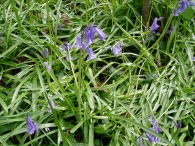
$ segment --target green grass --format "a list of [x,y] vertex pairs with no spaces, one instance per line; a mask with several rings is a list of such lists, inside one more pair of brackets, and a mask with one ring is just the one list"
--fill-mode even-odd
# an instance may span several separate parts
[[[58,0],[2,0],[0,7],[0,145],[5,146],[19,145],[24,146],[64,145],[77,146],[135,146],[139,137],[143,137],[144,145],[164,145],[193,146],[195,142],[195,85],[194,64],[192,60],[195,50],[194,26],[195,22],[194,15],[195,11],[194,7],[188,8],[177,17],[173,17],[173,11],[176,1],[172,0],[152,1],[148,24],[143,32],[142,3],[135,0],[83,0],[66,1]],[[92,60],[87,60],[87,53],[74,47],[77,35],[91,24],[95,24],[105,32],[107,37],[105,42],[100,41],[97,36],[91,47],[97,57]],[[33,135],[27,134],[26,119],[27,112],[39,127],[39,132]],[[157,34],[150,35],[149,27],[155,17],[163,17],[159,24],[161,26]],[[158,134],[150,130],[151,125],[148,120],[151,114],[156,119],[162,132]],[[118,42],[122,43],[122,54],[115,57],[109,47]],[[160,143],[150,143],[145,135],[147,131],[160,139]],[[61,53],[60,48],[64,42],[70,43],[74,48]],[[50,104],[49,99],[51,95],[56,107],[51,113],[48,112]],[[46,46],[49,50],[49,57],[43,58],[42,53]],[[48,62],[52,69],[48,72],[43,63]],[[182,124],[181,129],[176,127],[176,121]],[[71,54],[72,60],[67,61],[67,54]],[[171,34],[167,36],[166,32],[171,29]],[[58,26],[63,25],[61,30]]]

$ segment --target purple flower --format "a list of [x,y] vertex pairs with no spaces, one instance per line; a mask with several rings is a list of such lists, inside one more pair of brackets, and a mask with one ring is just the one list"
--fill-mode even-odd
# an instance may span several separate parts
[[47,63],[49,62],[44,62],[45,68],[48,70],[46,71],[50,71],[51,70],[51,66]]
[[47,57],[49,53],[48,48],[44,48],[43,53],[42,54],[44,58],[48,58]]
[[76,38],[76,47],[78,48],[82,48],[83,44],[82,46],[82,37],[80,33]]
[[104,32],[96,26],[95,25],[91,25],[85,28],[84,37],[85,39],[83,43],[82,36],[80,33],[76,38],[76,47],[78,48],[82,48],[83,51],[87,48],[93,43],[95,36],[96,32],[98,34],[99,38],[103,41],[107,40],[106,39],[106,36]]
[[27,132],[31,135],[35,133],[36,132],[38,132],[38,128],[37,124],[33,121],[29,115],[27,115],[26,123],[28,131]]
[[94,26],[90,25],[92,26],[86,27],[85,32],[85,44],[84,42],[86,48],[87,47],[88,47],[92,44],[94,40],[95,32]]
[[113,54],[116,55],[120,55],[122,52],[121,44],[119,43],[118,43],[114,45],[112,49]]
[[[154,118],[153,120],[152,114],[149,119],[150,122],[152,126],[150,129],[151,130],[155,132],[156,133],[160,133],[161,131],[161,129],[160,129],[158,124],[156,120]],[[150,133],[146,132],[146,135],[148,139],[152,144],[152,142],[156,143],[160,141],[158,138]]]
[[185,9],[186,5],[186,0],[181,0],[180,5],[180,10],[182,13]]
[[50,98],[53,96],[48,96],[50,104],[51,104],[51,108],[50,105],[48,104],[49,109],[50,108],[48,111],[50,114],[52,112],[51,109],[52,106],[52,109],[56,109],[56,107],[54,101]]
[[176,8],[174,8],[174,12],[173,16],[176,16],[174,17],[178,16],[180,11]]
[[152,33],[156,33],[154,32],[160,27],[157,23],[159,19],[157,18],[156,17],[153,21],[152,25],[151,25],[150,29]]
[[88,55],[89,56],[88,59],[89,60],[96,58],[96,56],[94,54],[92,49],[90,48],[87,49]]
[[102,41],[105,41],[106,40],[106,36],[104,32],[100,29],[97,27],[95,27],[95,31],[96,31],[99,37]]
[[180,12],[183,12],[184,11],[186,7],[195,6],[195,3],[193,2],[190,1],[192,0],[182,0],[179,2],[180,6]]
[[154,116],[150,115],[149,119],[148,119],[151,125],[154,125],[156,122],[155,118],[154,120],[153,117]]
[[195,57],[192,57],[192,61],[195,61]]
[[65,51],[71,48],[70,44],[69,44],[65,42],[62,46],[61,45],[60,51]]

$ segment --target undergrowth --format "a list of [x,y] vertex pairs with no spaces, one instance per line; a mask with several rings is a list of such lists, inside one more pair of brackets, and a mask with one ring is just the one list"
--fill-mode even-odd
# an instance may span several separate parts
[[[135,0],[82,0],[67,1],[57,0],[2,0],[0,7],[0,144],[4,146],[20,145],[25,146],[63,145],[78,146],[107,146],[164,145],[193,146],[195,142],[195,114],[194,110],[195,98],[195,69],[193,59],[195,48],[195,31],[194,7],[188,7],[176,17],[173,14],[174,8],[179,5],[176,0],[152,0],[147,23],[143,26],[142,7],[142,2]],[[86,27],[100,28],[106,35],[105,42],[96,34],[95,39],[90,46],[94,56],[90,59],[88,52],[77,47],[77,35],[82,35],[84,41]],[[29,134],[28,127],[27,115],[39,130]],[[159,27],[155,32],[151,32],[151,26],[155,18],[160,18],[157,23]],[[113,48],[119,43],[122,50],[115,54]],[[148,135],[155,139],[159,142],[152,142],[148,139]],[[152,129],[158,123],[159,132]],[[151,122],[151,117],[155,123]]]

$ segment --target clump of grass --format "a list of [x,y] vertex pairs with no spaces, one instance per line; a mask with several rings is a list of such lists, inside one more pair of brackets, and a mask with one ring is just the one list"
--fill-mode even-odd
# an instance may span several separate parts
[[[194,17],[194,7],[187,7],[174,18],[173,13],[174,8],[179,9],[180,4],[170,1],[153,1],[147,11],[147,19],[142,20],[142,3],[135,1],[81,1],[77,0],[73,1],[27,1],[19,0],[15,1],[2,1],[0,7],[0,130],[0,145],[92,145],[114,145],[194,145],[195,138],[194,133],[194,92],[195,85],[194,66]],[[86,33],[86,28],[90,30],[90,38]],[[80,34],[82,40],[79,46],[78,39]],[[26,122],[27,115],[31,119]],[[81,45],[85,45],[83,51]]]

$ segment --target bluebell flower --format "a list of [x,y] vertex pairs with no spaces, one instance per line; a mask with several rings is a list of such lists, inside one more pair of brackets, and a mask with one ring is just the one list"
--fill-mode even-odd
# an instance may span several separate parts
[[92,49],[90,48],[87,49],[88,56],[88,60],[90,60],[96,58],[96,57]]
[[[150,123],[150,124],[153,126],[149,129],[155,132],[156,133],[160,133],[161,131],[161,129],[160,129],[158,124],[156,120],[154,118],[153,120],[152,114],[149,119]],[[150,133],[146,132],[146,135],[148,139],[152,144],[152,142],[156,143],[160,141],[158,138]]]
[[112,48],[112,51],[114,55],[121,55],[122,53],[121,43],[119,43],[115,44]]
[[174,8],[174,11],[173,16],[175,16],[175,17],[179,15],[180,11],[176,8]]
[[60,51],[65,51],[71,48],[70,44],[69,44],[65,42],[62,46],[61,45]]
[[186,0],[181,0],[180,5],[180,12],[183,12],[185,10],[186,6]]
[[93,43],[95,34],[95,30],[93,26],[92,25],[88,27],[86,27],[85,32],[85,43],[84,44],[86,49],[88,47]]
[[87,48],[94,42],[95,34],[97,33],[100,39],[100,40],[104,41],[106,40],[106,36],[104,32],[101,29],[94,25],[91,25],[85,28],[85,29],[83,38],[85,39],[83,42],[82,38],[82,34],[79,34],[76,38],[76,47],[78,48],[82,48],[83,51]]
[[35,134],[33,133],[38,132],[38,128],[37,124],[33,121],[29,115],[27,115],[26,123],[28,131],[27,129],[27,131],[30,135]]
[[44,58],[47,58],[49,53],[48,48],[44,48],[44,49],[42,54]]
[[192,57],[192,61],[195,61],[195,57]]
[[178,16],[178,14],[184,11],[186,7],[195,6],[195,3],[193,2],[190,1],[192,0],[182,0],[177,4],[180,4],[180,9],[179,10],[176,8],[174,8],[174,16]]
[[94,25],[89,25],[91,26],[86,27],[85,32],[85,46],[86,48],[90,46],[93,42],[94,41],[95,33],[97,33],[99,38],[101,39],[99,40],[105,41],[106,39],[106,35],[105,34],[101,29]]
[[193,2],[190,1],[192,0],[181,0],[180,3],[180,12],[183,12],[184,11],[186,7],[195,6],[195,3]]
[[157,18],[156,17],[153,21],[152,25],[151,25],[150,30],[152,33],[156,33],[154,32],[160,27],[157,23],[159,19]]
[[76,47],[78,48],[82,48],[83,44],[82,43],[82,35],[80,33],[76,38]]
[[51,67],[48,62],[44,62],[45,67],[47,70],[48,71],[52,70],[51,69]]
[[[50,104],[51,104],[52,108],[52,109],[56,109],[56,107],[54,101],[50,98],[53,96],[48,96]],[[48,111],[49,113],[53,112],[51,110],[51,108],[49,104],[48,105],[49,109],[50,108]]]
[[100,39],[100,40],[105,41],[106,40],[106,36],[104,32],[100,29],[97,27],[95,27],[95,31],[96,31]]

